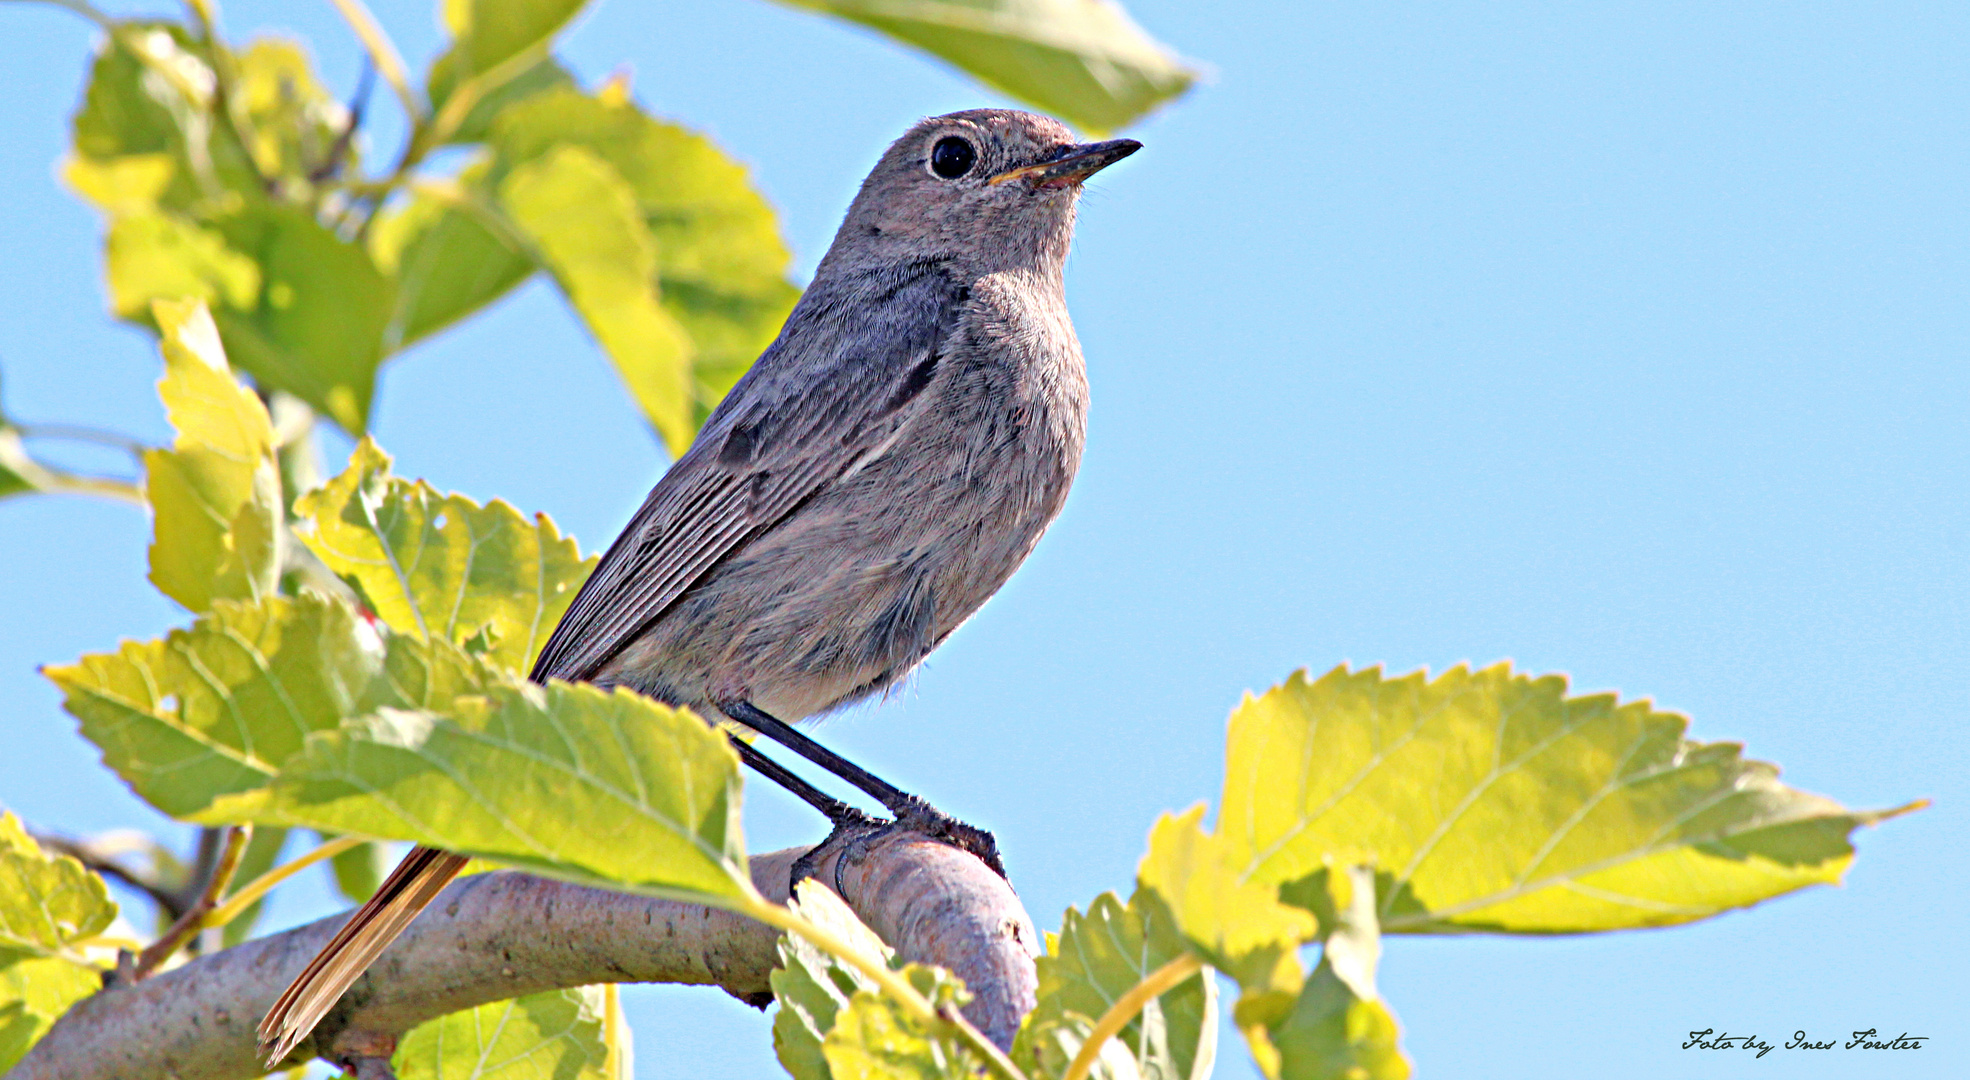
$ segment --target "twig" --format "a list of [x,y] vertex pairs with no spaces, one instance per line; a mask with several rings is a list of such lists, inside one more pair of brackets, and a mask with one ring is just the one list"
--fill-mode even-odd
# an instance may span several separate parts
[[425,107],[410,85],[406,67],[394,44],[361,0],[331,0],[361,42],[375,67],[396,94],[413,126],[421,125],[426,115]]
[[1120,1031],[1155,998],[1168,991],[1203,969],[1202,959],[1191,953],[1185,953],[1151,973],[1114,1003],[1096,1024],[1070,1064],[1062,1080],[1085,1080],[1105,1043]]
[[323,162],[309,172],[310,182],[319,183],[333,177],[340,169],[363,119],[372,90],[376,72],[375,61],[366,52],[361,74],[348,106],[348,121],[331,146]]
[[149,877],[94,849],[88,843],[53,834],[33,833],[34,839],[48,850],[77,859],[86,868],[117,880],[143,893],[173,921],[183,914],[185,901],[178,893],[164,887]]
[[218,904],[218,899],[229,885],[252,833],[252,825],[231,826],[226,833],[225,844],[199,897],[156,942],[145,948],[138,956],[129,977],[132,982],[140,982],[172,955],[189,938],[203,928],[203,918]]
[[344,837],[323,844],[301,856],[263,874],[237,891],[222,904],[209,911],[202,921],[201,926],[207,928],[226,925],[279,884],[307,867],[341,854],[366,842],[358,837]]

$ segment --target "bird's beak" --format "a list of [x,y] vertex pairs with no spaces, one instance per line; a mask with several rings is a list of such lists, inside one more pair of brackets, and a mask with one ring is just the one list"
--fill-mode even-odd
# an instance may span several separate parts
[[995,185],[1015,179],[1026,179],[1036,187],[1059,188],[1079,183],[1092,174],[1140,149],[1142,144],[1133,139],[1119,139],[1110,141],[1064,146],[1044,161],[1006,171],[990,178],[988,184]]

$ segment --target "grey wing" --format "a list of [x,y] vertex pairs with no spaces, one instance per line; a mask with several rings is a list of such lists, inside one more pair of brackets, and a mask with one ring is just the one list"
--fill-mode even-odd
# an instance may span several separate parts
[[874,292],[860,290],[846,303],[822,294],[805,296],[774,343],[715,411],[693,445],[662,478],[581,589],[534,663],[532,679],[589,680],[719,562],[770,529],[811,496],[883,446],[916,411],[912,405],[934,376],[943,347],[968,294],[933,264],[902,268]]

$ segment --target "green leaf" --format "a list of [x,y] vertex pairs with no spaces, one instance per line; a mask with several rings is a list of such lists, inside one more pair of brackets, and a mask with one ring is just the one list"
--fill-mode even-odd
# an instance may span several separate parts
[[569,300],[611,359],[645,416],[675,456],[683,454],[696,431],[693,412],[691,341],[659,301],[656,292],[656,244],[645,227],[632,190],[607,163],[580,147],[564,147],[514,170],[500,187],[501,200],[517,226],[529,236]]
[[[331,857],[330,863],[331,875],[339,892],[346,898],[358,904],[366,902],[374,893],[386,876],[394,863],[383,846],[376,843],[364,843]],[[325,843],[338,837],[329,833],[316,833],[320,842]]]
[[0,408],[0,497],[38,490],[40,486],[35,479],[40,470],[28,454],[17,429],[8,421],[3,408]]
[[[772,1023],[776,1057],[796,1080],[829,1080],[831,1075],[823,1050],[824,1039],[857,992],[879,992],[877,984],[863,973],[797,935],[782,934],[777,949],[782,964],[771,973],[770,982],[779,1008]],[[889,963],[893,952],[832,892],[811,879],[800,882],[789,908],[883,962]]]
[[365,427],[392,299],[389,285],[362,247],[341,239],[305,212],[293,207],[260,204],[216,222],[229,247],[251,258],[260,268],[260,292],[251,306],[232,304],[215,310],[229,356],[266,390],[286,390],[328,415],[350,433],[361,433]]
[[379,268],[390,278],[394,297],[390,317],[384,332],[384,351],[391,354],[491,303],[527,279],[537,267],[529,247],[501,217],[483,183],[489,166],[482,162],[466,167],[449,188],[418,191],[401,205],[379,213],[369,232],[370,251]]
[[1095,133],[1117,129],[1189,89],[1198,73],[1145,33],[1115,0],[781,0],[789,5],[820,11],[873,28],[941,58],[995,88]]
[[525,672],[594,564],[542,514],[530,521],[503,500],[481,505],[458,494],[441,495],[426,482],[406,480],[389,475],[390,459],[367,438],[355,448],[348,470],[296,502],[298,536],[336,573],[354,581],[379,618],[400,633],[462,645],[471,638],[491,639],[483,659],[497,666]]
[[[209,57],[177,24],[133,21],[114,23],[114,32],[105,36],[93,64],[83,102],[73,118],[73,155],[64,165],[64,178],[86,199],[112,214],[156,210],[186,211],[195,205],[223,203],[231,196],[251,193],[252,185],[231,145],[214,138],[210,96],[214,78]],[[141,46],[148,58],[139,55],[132,46]]]
[[1434,679],[1338,669],[1311,683],[1301,673],[1259,698],[1248,698],[1232,716],[1219,829],[1242,881],[1285,884],[1315,873],[1330,859],[1359,853],[1378,867],[1379,919],[1383,932],[1585,932],[1688,922],[1841,876],[1854,855],[1847,834],[1899,811],[1857,812],[1779,783],[1775,765],[1742,759],[1737,744],[1687,742],[1687,719],[1605,694],[1569,698],[1564,678],[1522,676],[1501,664],[1477,672],[1457,667]]
[[614,1080],[606,1071],[607,1049],[604,1039],[604,990],[599,986],[540,993],[459,1012],[420,1025],[403,1037],[393,1058],[394,1073],[401,1080]]
[[539,86],[543,78],[539,64],[512,70],[504,80],[495,69],[527,53],[544,53],[553,38],[582,8],[586,0],[444,0],[441,9],[444,24],[454,40],[450,48],[434,63],[427,80],[428,94],[435,109],[442,109],[453,92],[468,78],[489,78],[500,84],[527,77]]
[[747,170],[702,136],[644,113],[620,93],[591,96],[571,88],[543,91],[500,113],[491,135],[500,175],[569,146],[581,147],[608,164],[629,186],[655,247],[655,295],[690,338],[695,424],[699,424],[776,335],[799,293],[786,277],[790,256],[780,236],[775,213],[752,186]]
[[124,643],[116,653],[87,655],[72,665],[43,671],[64,691],[64,707],[81,722],[82,734],[101,749],[105,761],[138,795],[172,817],[214,824],[238,820],[310,732],[331,729],[366,704],[374,681],[387,689],[397,684],[375,678],[383,663],[381,644],[347,607],[306,593],[296,599],[270,598],[254,605],[220,600],[188,630],[176,630],[161,640]]
[[1255,1057],[1268,1076],[1284,1080],[1406,1080],[1411,1074],[1410,1065],[1397,1046],[1398,1026],[1390,1011],[1378,1000],[1362,997],[1323,960],[1301,991],[1289,1014],[1274,1027],[1246,1027]]
[[1250,989],[1290,977],[1280,973],[1299,945],[1314,938],[1318,924],[1306,910],[1280,903],[1278,886],[1255,882],[1240,873],[1234,845],[1201,829],[1202,805],[1178,815],[1163,814],[1152,828],[1148,852],[1137,869],[1140,885],[1153,892],[1166,907],[1180,932],[1203,957]]
[[[824,1040],[823,1050],[832,1080],[974,1080],[983,1070],[983,1063],[969,1049],[938,1032],[928,1031],[890,999],[867,990],[857,990]],[[943,969],[912,965],[903,969],[906,979],[936,1007],[959,1006],[970,998],[958,979]]]
[[17,816],[0,812],[0,1072],[10,1068],[72,1003],[93,993],[101,987],[100,973],[75,959],[70,947],[107,930],[118,913],[103,880],[69,856],[50,856],[28,835]]
[[228,368],[216,326],[202,303],[159,300],[155,305],[167,370],[158,388],[177,436],[171,448],[145,451],[146,495],[153,512],[153,540],[149,552],[151,582],[192,611],[207,611],[217,599],[251,600],[273,595],[278,583],[284,507],[271,422],[259,397],[236,381]]
[[[1102,1017],[1119,998],[1165,964],[1190,951],[1167,910],[1151,893],[1140,892],[1125,906],[1113,892],[1099,896],[1084,915],[1072,907],[1066,912],[1061,931],[1038,962],[1038,1004],[1025,1022],[1015,1054],[1022,1064],[1043,1062],[1038,1036],[1056,1021],[1074,1014],[1084,1019]],[[1215,979],[1208,971],[1203,978],[1190,979],[1152,1001],[1115,1038],[1132,1053],[1138,1070],[1146,1080],[1203,1080],[1211,1075],[1216,1050],[1217,1000]],[[1082,1031],[1074,1040],[1076,1047],[1086,1036]]]
[[256,820],[419,843],[487,858],[578,881],[697,901],[746,896],[751,889],[741,835],[739,761],[723,735],[687,711],[671,709],[632,693],[557,682],[545,687],[516,681],[489,686],[482,697],[462,697],[450,704],[449,715],[387,707],[310,738],[304,754],[286,765]]

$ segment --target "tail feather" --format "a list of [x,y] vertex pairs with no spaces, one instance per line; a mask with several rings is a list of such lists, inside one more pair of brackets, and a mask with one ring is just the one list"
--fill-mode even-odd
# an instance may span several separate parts
[[270,1066],[285,1059],[367,968],[466,865],[469,858],[428,847],[416,847],[401,861],[366,904],[356,911],[281,995],[257,1028],[262,1053]]

